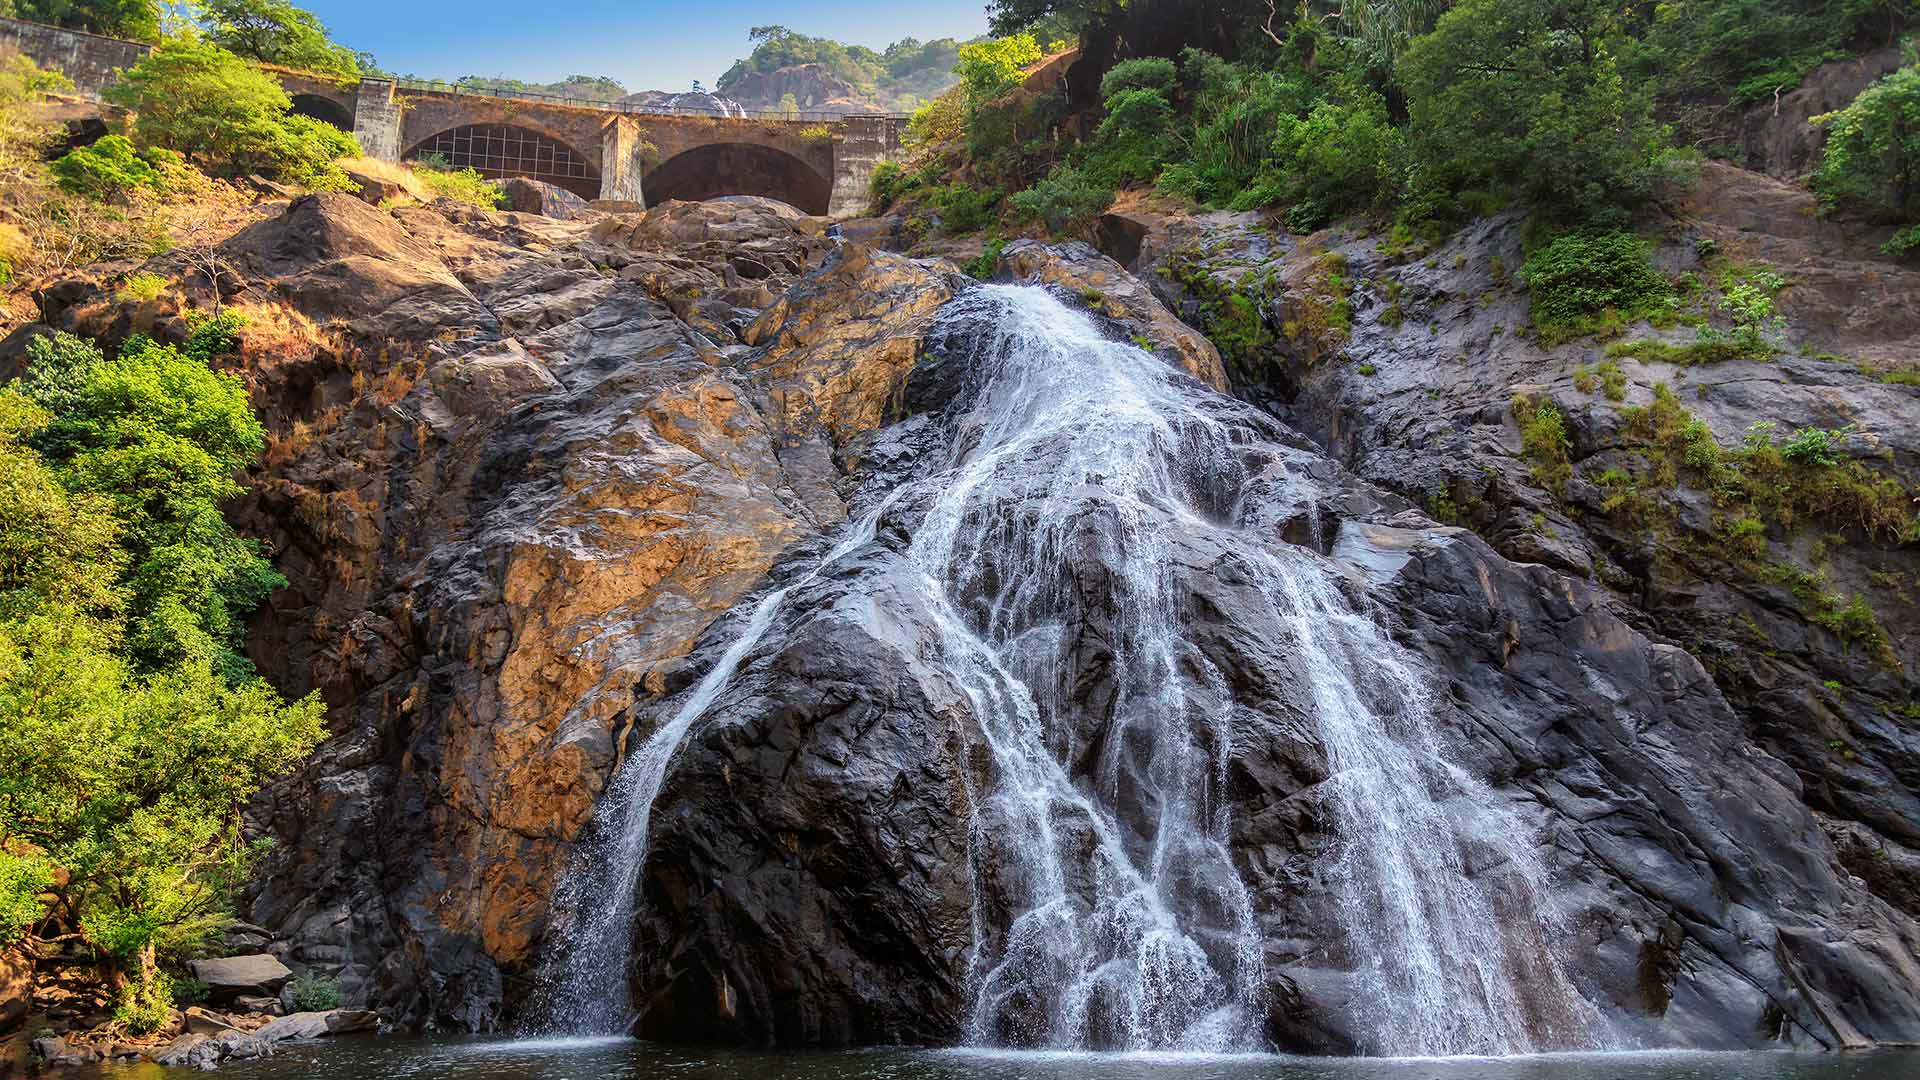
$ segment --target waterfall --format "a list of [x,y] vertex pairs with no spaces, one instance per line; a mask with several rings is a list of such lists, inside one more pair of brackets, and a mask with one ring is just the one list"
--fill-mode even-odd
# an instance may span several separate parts
[[[943,316],[971,336],[978,391],[909,556],[923,574],[950,672],[971,698],[993,766],[987,789],[976,796],[973,879],[994,882],[994,895],[976,897],[974,1042],[1070,1048],[1232,1050],[1259,1047],[1264,1016],[1262,952],[1253,903],[1229,855],[1226,765],[1234,740],[1229,689],[1183,628],[1176,576],[1194,549],[1228,552],[1258,589],[1287,644],[1329,760],[1328,794],[1341,842],[1329,871],[1356,962],[1353,1026],[1368,1053],[1501,1054],[1586,1045],[1591,1012],[1553,958],[1544,879],[1524,824],[1471,775],[1451,764],[1433,723],[1419,664],[1335,587],[1336,567],[1316,552],[1285,543],[1246,520],[1239,501],[1245,478],[1236,445],[1251,437],[1219,398],[1140,349],[1105,338],[1091,321],[1038,288],[984,287],[957,299]],[[1080,685],[1089,619],[1111,688],[1096,705]],[[1499,878],[1498,892],[1467,872],[1469,855]]]
[[591,834],[555,897],[555,912],[573,914],[552,951],[546,1030],[617,1033],[630,1025],[626,966],[651,811],[677,747],[773,625],[782,603],[839,558],[874,540],[877,519],[894,505],[924,511],[904,550],[947,674],[972,704],[985,770],[970,792],[974,935],[970,1043],[1078,1049],[1254,1050],[1264,1048],[1268,982],[1258,907],[1233,860],[1227,772],[1237,733],[1232,689],[1189,633],[1181,579],[1198,550],[1235,569],[1261,597],[1325,749],[1330,775],[1321,794],[1339,841],[1320,872],[1337,897],[1352,972],[1351,1024],[1369,1054],[1500,1054],[1591,1045],[1591,1012],[1555,961],[1545,879],[1523,820],[1448,756],[1417,660],[1337,587],[1338,566],[1315,551],[1282,542],[1244,506],[1246,412],[1140,349],[1106,338],[1090,319],[1037,287],[979,286],[951,302],[940,317],[947,340],[968,342],[967,398],[949,452],[861,519],[811,572],[760,599],[737,637],[673,715],[622,765],[597,807]]
[[567,920],[557,925],[543,975],[545,987],[532,1012],[531,1029],[542,1034],[611,1035],[626,1033],[632,1021],[628,973],[639,880],[645,864],[651,812],[674,756],[689,729],[733,680],[741,662],[767,634],[786,595],[815,581],[833,563],[872,540],[878,519],[894,499],[889,498],[861,517],[819,563],[792,583],[767,593],[754,607],[743,629],[668,721],[660,725],[620,766],[599,799],[586,836],[554,893],[551,909]]

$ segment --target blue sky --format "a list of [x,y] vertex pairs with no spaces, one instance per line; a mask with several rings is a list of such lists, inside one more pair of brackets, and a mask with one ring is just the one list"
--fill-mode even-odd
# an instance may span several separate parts
[[746,32],[756,25],[778,24],[803,33],[879,48],[899,38],[970,37],[985,30],[984,0],[930,0],[921,4],[896,0],[783,0],[779,3],[756,0],[644,0],[529,3],[524,0],[304,0],[343,45],[372,52],[384,69],[426,77],[503,76],[544,83],[575,73],[612,76],[631,89],[685,90],[696,78],[708,87],[734,60],[751,52]]

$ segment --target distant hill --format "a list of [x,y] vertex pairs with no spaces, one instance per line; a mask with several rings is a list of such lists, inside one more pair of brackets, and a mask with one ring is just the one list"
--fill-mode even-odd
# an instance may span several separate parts
[[749,36],[756,44],[751,56],[735,61],[709,92],[696,87],[690,93],[659,90],[631,91],[612,77],[577,74],[555,82],[535,83],[511,78],[470,75],[455,81],[461,88],[551,95],[589,100],[626,101],[727,114],[737,110],[775,110],[790,106],[802,112],[842,114],[875,111],[909,111],[954,85],[958,50],[965,43],[949,37],[925,42],[910,37],[897,41],[882,51],[796,33],[782,26],[753,27]]
[[958,48],[965,43],[949,37],[926,42],[911,37],[892,43],[883,52],[830,39],[803,35],[780,26],[753,27],[749,35],[756,44],[751,56],[737,61],[718,80],[715,91],[751,109],[781,108],[785,95],[793,94],[793,105],[804,111],[844,112],[909,110],[954,84]]
[[529,83],[517,79],[468,75],[456,81],[455,85],[468,89],[501,91],[515,93],[533,93],[594,100],[619,100],[630,94],[621,82],[610,77],[575,74],[557,82],[547,83]]

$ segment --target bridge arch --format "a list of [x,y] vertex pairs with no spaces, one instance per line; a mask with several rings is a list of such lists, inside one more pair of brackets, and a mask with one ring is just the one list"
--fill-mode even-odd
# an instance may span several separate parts
[[471,167],[484,176],[495,179],[522,176],[553,183],[587,199],[599,198],[601,183],[595,159],[580,152],[566,142],[538,129],[518,124],[498,123],[475,123],[445,129],[417,142],[401,156],[408,161],[434,155],[455,169]]
[[353,113],[347,106],[330,98],[313,94],[293,93],[290,97],[291,103],[290,112],[322,121],[351,134],[355,127]]
[[696,201],[729,195],[755,195],[781,200],[809,214],[826,215],[831,200],[832,180],[801,159],[780,149],[748,143],[720,142],[693,147],[660,162],[644,175],[642,188],[649,206],[672,199]]

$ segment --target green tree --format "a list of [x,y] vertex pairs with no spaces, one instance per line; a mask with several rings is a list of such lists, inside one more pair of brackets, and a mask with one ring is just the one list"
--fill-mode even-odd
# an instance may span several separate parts
[[284,0],[202,0],[201,9],[212,41],[238,55],[263,62],[355,80],[361,73],[355,52],[334,42],[317,16]]
[[[236,382],[207,369],[203,357],[135,341],[111,361],[82,339],[57,335],[32,342],[27,376],[0,391],[0,945],[34,932],[48,915],[126,980],[116,1013],[130,1031],[151,1031],[167,1018],[172,984],[159,965],[194,947],[215,929],[259,846],[239,839],[239,810],[261,783],[301,759],[324,733],[317,696],[289,705],[261,680],[218,670],[215,649],[174,649],[169,657],[141,656],[147,621],[181,606],[182,582],[146,580],[163,563],[162,577],[187,577],[235,552],[230,528],[205,519],[214,499],[235,491],[233,476],[260,449],[259,429]],[[221,618],[231,620],[250,599],[229,592]],[[216,343],[224,333],[203,328],[196,340]]]
[[1830,204],[1848,204],[1899,221],[1920,221],[1920,62],[1903,67],[1866,89],[1846,109],[1814,119],[1828,130],[1821,167],[1813,180],[1815,187]]
[[207,663],[237,680],[251,675],[251,666],[238,651],[242,617],[283,581],[252,542],[237,537],[220,512],[220,504],[242,491],[236,477],[261,451],[265,437],[237,377],[208,370],[204,359],[136,337],[110,362],[82,338],[58,334],[33,341],[24,392],[53,418],[36,439],[71,490],[104,499],[112,505],[128,560],[123,586],[129,606],[125,649],[142,671],[158,671],[189,660]]
[[[322,734],[320,702],[313,696],[289,707],[258,678],[234,687],[217,676],[203,659],[143,677],[114,652],[111,630],[59,606],[0,624],[0,853],[0,880],[52,882],[43,869],[57,865],[66,879],[57,888],[60,912],[105,957],[136,970],[141,986],[154,984],[156,953],[178,953],[210,933],[254,851],[238,837],[238,810],[264,780],[284,770],[308,752]],[[23,926],[0,927],[0,937],[15,937]]]
[[1408,127],[1423,195],[1443,203],[1468,190],[1515,195],[1563,219],[1607,218],[1651,195],[1667,133],[1652,118],[1650,94],[1624,79],[1615,53],[1623,15],[1620,0],[1463,0],[1439,19],[1434,31],[1413,41],[1400,66],[1411,113]]
[[158,41],[161,35],[160,5],[154,0],[14,0],[14,10],[18,17],[91,32],[146,41]]
[[1042,59],[1042,51],[1034,36],[1025,32],[1004,37],[971,43],[959,48],[956,69],[970,105],[976,107],[1005,93],[1021,83],[1022,69]]
[[348,180],[332,165],[333,158],[358,153],[351,137],[317,121],[289,114],[290,99],[275,79],[214,44],[177,37],[169,39],[121,77],[105,94],[113,102],[135,110],[132,139],[140,147],[160,146],[182,154],[188,162],[212,173],[232,175],[266,172],[314,187],[344,189]]

